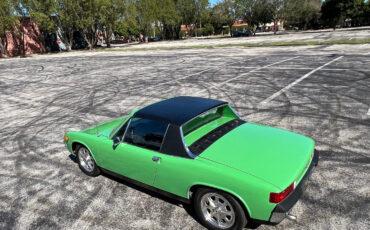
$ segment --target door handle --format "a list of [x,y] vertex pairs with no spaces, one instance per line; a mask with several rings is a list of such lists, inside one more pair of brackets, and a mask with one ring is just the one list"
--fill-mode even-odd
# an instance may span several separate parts
[[160,157],[156,156],[153,156],[152,159],[152,161],[157,162],[160,160]]

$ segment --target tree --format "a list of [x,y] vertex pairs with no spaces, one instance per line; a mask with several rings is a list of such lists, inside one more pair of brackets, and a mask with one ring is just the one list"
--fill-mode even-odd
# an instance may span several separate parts
[[274,34],[276,34],[277,30],[277,24],[279,20],[283,19],[283,6],[284,0],[269,0],[269,8],[271,13],[272,19],[274,23]]
[[334,29],[334,31],[337,24],[342,22],[344,17],[343,16],[342,12],[343,4],[341,1],[342,0],[326,0],[323,4],[321,9],[322,15],[322,19],[324,23],[324,24],[328,25]]
[[95,46],[97,44],[98,38],[99,21],[102,15],[100,11],[102,6],[101,1],[99,0],[80,0],[76,2],[77,4],[74,9],[73,14],[73,18],[75,18],[75,25],[76,29],[80,32],[83,38],[88,45],[89,50],[92,50]]
[[78,6],[77,1],[71,0],[57,0],[57,9],[55,15],[51,15],[52,18],[55,24],[55,31],[58,36],[65,45],[66,45],[67,51],[71,51],[72,50],[73,42],[73,34],[76,29],[76,24],[77,18],[75,12],[75,10]]
[[236,0],[236,2],[238,5],[238,17],[243,20],[245,20],[248,24],[249,28],[253,30],[254,36],[255,34],[256,28],[257,28],[260,21],[259,18],[258,5],[258,0]]
[[[177,0],[176,5],[176,9],[181,19],[181,24],[187,26],[185,27],[191,26],[195,24],[197,15],[196,16],[195,10],[196,12],[196,1],[194,0]],[[193,29],[197,29],[194,27],[194,28],[190,27]]]
[[67,51],[69,51],[72,49],[73,41],[73,33],[76,29],[76,23],[77,19],[75,16],[75,11],[78,6],[77,1],[71,0],[21,0],[21,5],[26,8],[29,13],[29,15],[33,21],[37,22],[38,25],[43,34],[48,33],[55,33],[60,40],[66,45]]
[[13,10],[11,2],[8,0],[1,0],[0,3],[0,57],[4,56],[8,56],[7,49],[8,42],[7,41],[6,35],[6,31],[10,31],[14,30],[17,17],[12,14]]
[[176,4],[176,1],[172,0],[157,0],[158,11],[156,14],[156,19],[160,22],[160,26],[159,27],[161,31],[163,39],[169,38],[171,39],[178,38],[181,25],[181,16]]
[[365,23],[369,24],[370,22],[370,1],[368,0],[365,4],[364,8],[363,17]]
[[[209,1],[207,0],[196,0],[195,3],[195,20],[194,24],[196,29],[198,24],[200,28],[201,26],[202,28],[202,17],[205,12],[206,12],[206,8],[209,4]],[[197,37],[197,30],[195,30],[196,34]]]
[[274,21],[274,17],[273,2],[270,0],[259,0],[254,2],[253,8],[255,20],[259,23],[261,23],[265,26],[266,23],[271,23],[269,22]]
[[334,29],[337,24],[343,24],[347,21],[347,26],[356,25],[360,24],[364,14],[365,8],[365,4],[363,0],[326,0],[323,4],[321,8],[322,18],[323,23],[330,26]]
[[319,27],[320,10],[322,4],[321,0],[285,0],[284,5],[284,11],[283,13],[286,20],[285,24],[298,27],[304,29],[311,28],[315,28]]
[[[25,55],[25,49],[24,44],[25,44],[24,40],[25,38],[24,33],[24,29],[23,27],[25,18],[30,15],[29,14],[29,1],[15,0],[9,2],[13,3],[12,4],[12,9],[15,10],[11,13],[18,15],[16,22],[15,20],[15,24],[14,29],[11,30],[12,36],[16,38],[18,38],[14,40],[16,46],[19,47],[20,53],[20,55]],[[17,42],[20,41],[20,43]]]
[[123,11],[121,17],[115,22],[114,29],[114,33],[122,36],[127,37],[134,35],[134,36],[138,36],[140,33],[140,27],[137,16],[137,10],[136,6],[134,2],[130,0],[125,0]]
[[155,22],[156,18],[157,6],[156,1],[150,0],[137,0],[136,4],[138,16],[138,21],[141,29],[141,33],[143,34],[145,38],[145,42],[148,42],[148,37],[150,33],[151,28],[153,27],[153,23]]
[[218,31],[224,26],[228,26],[231,37],[232,35],[231,31],[234,23],[237,18],[238,18],[239,12],[238,13],[239,7],[238,2],[237,2],[233,0],[224,0],[218,3],[213,7],[212,14],[213,27]]
[[100,27],[103,32],[103,36],[108,48],[110,47],[110,40],[113,34],[114,30],[115,23],[122,17],[124,10],[124,4],[125,4],[124,0],[101,0],[98,2],[100,11],[99,12],[99,23]]
[[364,12],[365,4],[364,0],[345,0],[343,4],[343,8],[345,9],[342,9],[344,15],[344,19],[346,19],[350,21],[350,22],[347,26],[359,26],[362,20],[362,16]]
[[234,35],[231,33],[232,29],[232,27],[237,18],[238,14],[238,4],[233,0],[225,0],[221,3],[225,14],[224,17],[225,15],[224,19],[227,26],[228,25],[231,37],[232,36]]

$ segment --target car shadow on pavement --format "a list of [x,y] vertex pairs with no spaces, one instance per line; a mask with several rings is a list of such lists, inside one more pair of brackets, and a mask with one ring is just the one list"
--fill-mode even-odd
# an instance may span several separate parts
[[[147,194],[153,197],[169,203],[176,206],[184,208],[184,209],[192,218],[203,226],[196,214],[193,208],[193,205],[182,202],[173,198],[169,197],[148,189],[132,183],[128,181],[114,176],[106,173],[102,172],[101,176],[103,176],[119,183],[131,188]],[[248,229],[254,229],[259,228],[260,224],[254,222],[248,221],[248,223],[246,227]],[[76,156],[70,154],[69,157],[74,163],[78,164],[78,160]]]
[[101,175],[124,185],[131,188],[147,194],[148,195],[152,196],[152,197],[160,199],[173,205],[175,205],[179,207],[183,207],[188,214],[195,220],[200,223],[200,222],[195,213],[191,204],[187,204],[183,202],[177,200],[166,196],[151,190],[132,183],[128,181],[111,175],[103,172],[102,173]]
[[[115,181],[133,189],[137,190],[153,197],[157,198],[174,205],[184,208],[187,213],[195,220],[196,220],[199,224],[200,222],[194,211],[193,207],[191,204],[187,204],[183,202],[177,200],[166,196],[151,190],[145,188],[125,180],[103,172],[102,173],[101,175]],[[78,164],[78,160],[76,156],[70,154],[69,157],[74,163]]]

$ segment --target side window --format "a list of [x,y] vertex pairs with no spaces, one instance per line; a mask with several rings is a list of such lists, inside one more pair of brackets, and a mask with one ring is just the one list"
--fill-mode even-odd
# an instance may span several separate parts
[[168,124],[157,121],[139,118],[133,118],[127,130],[124,138],[124,142],[125,142],[138,146],[157,151],[159,151],[166,131]]
[[124,135],[126,129],[129,122],[129,120],[127,121],[126,122],[115,135],[114,137],[119,137],[121,141],[123,139],[123,135]]

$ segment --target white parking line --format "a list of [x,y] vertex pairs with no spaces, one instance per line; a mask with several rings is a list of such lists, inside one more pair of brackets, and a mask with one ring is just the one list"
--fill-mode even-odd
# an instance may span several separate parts
[[297,56],[295,57],[294,57],[286,59],[270,64],[260,67],[257,68],[247,72],[239,75],[233,78],[228,79],[228,80],[221,83],[217,85],[211,86],[206,89],[201,90],[196,93],[203,93],[201,92],[206,91],[212,88],[219,87],[231,81],[235,80],[244,76],[250,73],[255,72],[268,67],[288,61],[299,57]]
[[[267,70],[273,69],[274,70],[312,70],[312,68],[306,68],[302,67],[298,68],[290,67],[271,67]],[[323,69],[320,71],[350,71],[350,69]],[[261,72],[265,70],[259,70]]]
[[[306,67],[293,67],[295,66],[289,67],[291,66],[283,67],[277,67],[273,66],[269,68],[268,69],[267,71],[271,69],[278,70],[312,70],[312,68]],[[234,66],[229,68],[233,69],[255,69],[263,67],[264,66]],[[339,68],[335,68],[330,69],[323,69],[320,71],[351,71],[351,69]],[[220,67],[218,66],[202,66],[205,67],[209,68],[214,67]],[[266,71],[267,70],[261,69],[259,70],[254,70],[256,71],[261,71],[259,72]],[[367,71],[369,70],[365,70],[363,71]]]
[[339,60],[339,59],[343,58],[343,56],[339,56],[341,57],[336,58],[329,62],[311,71],[300,78],[291,83],[282,89],[272,95],[261,102],[260,105],[262,104],[266,104],[272,100],[276,97],[280,95],[288,90],[292,87],[300,82],[311,75],[317,71],[334,62]]
[[[140,90],[147,90],[151,88],[154,88],[159,86],[164,85],[181,80],[183,80],[190,77],[194,76],[199,75],[202,73],[206,72],[210,70],[212,70],[212,68],[208,68],[198,72],[194,73],[189,75],[187,75],[183,77],[175,79],[161,83],[144,88],[142,88],[139,86],[136,88],[141,88]],[[244,61],[246,61],[256,59],[261,57],[252,57],[254,58],[249,58]],[[240,60],[233,62],[230,65],[240,62]],[[219,67],[220,69],[220,66],[216,66]],[[131,88],[130,90],[132,90]]]

